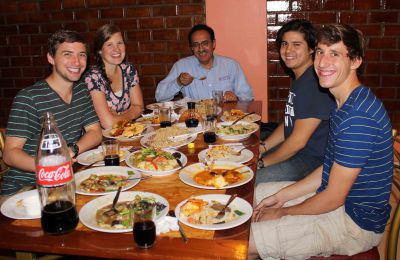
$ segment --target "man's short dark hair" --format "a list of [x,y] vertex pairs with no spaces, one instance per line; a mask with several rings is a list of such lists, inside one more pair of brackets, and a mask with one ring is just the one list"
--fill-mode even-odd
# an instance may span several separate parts
[[188,37],[189,45],[193,44],[192,43],[192,35],[197,31],[203,30],[208,32],[210,36],[211,41],[214,41],[215,39],[215,37],[214,30],[210,27],[204,24],[198,24],[194,26],[193,26],[189,32]]
[[88,51],[87,45],[82,35],[75,31],[61,29],[52,34],[48,40],[48,53],[53,57],[55,56],[56,52],[57,49],[59,45],[65,42],[69,43],[73,43],[78,42],[84,44],[86,48],[86,51]]
[[[346,47],[348,52],[348,55],[351,60],[358,59],[358,58],[363,59],[365,54],[365,43],[362,32],[356,29],[349,25],[334,24],[324,26],[318,31],[317,36],[317,42],[320,43],[325,44],[329,46],[336,43],[342,41]],[[363,70],[362,64],[357,70],[357,74],[360,75]]]
[[283,36],[286,32],[293,31],[302,33],[304,36],[305,41],[307,42],[308,46],[310,49],[314,49],[316,45],[316,30],[315,28],[310,21],[302,19],[296,19],[290,21],[282,26],[278,31],[276,40],[276,44],[279,53],[279,51],[281,47]]

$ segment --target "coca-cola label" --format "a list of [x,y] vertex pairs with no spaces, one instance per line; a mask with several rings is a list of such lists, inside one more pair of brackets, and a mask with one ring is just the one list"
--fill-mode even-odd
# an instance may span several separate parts
[[37,184],[44,186],[55,186],[66,183],[72,179],[73,177],[71,165],[70,160],[65,163],[60,165],[52,166],[45,166],[37,165],[36,170]]
[[40,148],[43,150],[53,150],[61,147],[61,141],[58,135],[56,134],[48,134],[44,135],[41,141]]

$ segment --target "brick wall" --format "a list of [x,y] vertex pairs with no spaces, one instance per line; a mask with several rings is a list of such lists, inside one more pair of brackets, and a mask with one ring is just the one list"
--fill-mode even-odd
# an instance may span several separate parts
[[[13,97],[21,89],[46,76],[49,68],[45,58],[47,37],[60,27],[82,31],[90,42],[96,29],[105,23],[114,22],[122,28],[128,41],[128,60],[137,65],[146,103],[152,102],[156,85],[168,72],[174,62],[178,59],[189,54],[186,37],[189,29],[196,23],[205,21],[205,0],[60,0],[22,1],[11,0],[0,2],[0,34],[6,37],[0,37],[0,127],[5,127]],[[290,80],[280,67],[274,43],[277,31],[283,23],[293,18],[306,18],[317,24],[340,22],[352,24],[364,32],[369,42],[365,61],[367,65],[363,80],[383,100],[395,127],[400,128],[400,90],[398,86],[400,82],[399,68],[400,54],[400,1],[395,0],[267,0],[268,48],[269,121],[282,121],[284,104],[288,91]]]
[[123,30],[128,41],[127,58],[136,65],[140,76],[140,83],[143,90],[146,103],[154,102],[154,94],[156,85],[169,71],[174,62],[180,58],[190,54],[187,41],[187,33],[194,24],[205,21],[205,0],[46,0],[36,1],[26,0],[22,1],[10,0],[0,2],[0,56],[0,127],[5,127],[13,98],[19,90],[46,76],[50,70],[45,55],[47,50],[46,43],[48,36],[59,28],[73,29],[83,33],[89,42],[92,42],[93,36],[97,28],[106,23],[112,22],[118,25]]
[[268,65],[269,121],[282,121],[284,106],[290,80],[285,74],[280,65],[275,45],[276,32],[284,22],[294,18],[305,18],[318,25],[329,23],[348,23],[361,30],[367,39],[367,48],[365,60],[365,70],[362,79],[363,83],[372,88],[374,92],[383,102],[388,111],[394,127],[399,128],[400,124],[400,28],[400,0],[395,0],[285,0],[267,0],[268,40]]

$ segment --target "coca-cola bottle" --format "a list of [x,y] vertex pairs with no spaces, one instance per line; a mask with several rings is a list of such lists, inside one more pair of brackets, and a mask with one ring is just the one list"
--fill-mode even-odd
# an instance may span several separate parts
[[36,167],[37,187],[41,204],[41,224],[44,231],[51,234],[61,234],[69,232],[75,229],[79,221],[78,215],[76,210],[75,201],[75,185],[73,173],[71,165],[71,160],[67,146],[58,129],[52,113],[46,112],[43,116],[43,121],[41,134],[36,157]]

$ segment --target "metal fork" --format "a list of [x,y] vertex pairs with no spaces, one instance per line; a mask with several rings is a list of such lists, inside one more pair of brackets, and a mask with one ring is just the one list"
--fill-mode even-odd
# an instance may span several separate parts
[[128,149],[128,152],[131,153],[133,152],[142,149],[139,147],[130,147],[132,148]]
[[235,194],[231,195],[231,196],[223,208],[220,210],[215,218],[220,219],[225,216],[225,212],[229,205],[237,196],[236,192]]

